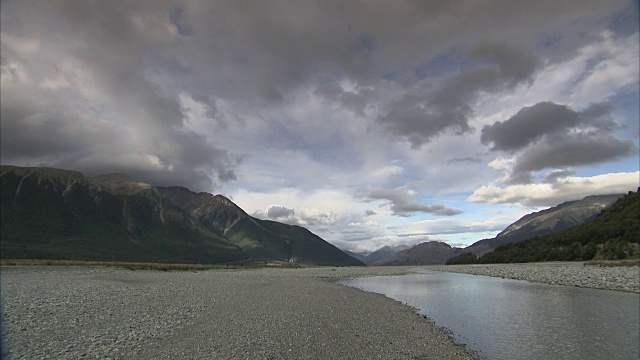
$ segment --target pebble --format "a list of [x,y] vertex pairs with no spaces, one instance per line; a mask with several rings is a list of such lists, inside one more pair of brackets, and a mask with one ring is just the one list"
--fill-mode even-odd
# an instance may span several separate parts
[[420,316],[411,308],[379,294],[369,293],[337,284],[337,280],[350,277],[405,274],[408,268],[326,268],[184,271],[133,271],[115,268],[59,267],[2,267],[0,276],[2,293],[2,314],[12,359],[118,359],[328,359],[473,359],[472,355],[463,347],[454,343],[448,334]]

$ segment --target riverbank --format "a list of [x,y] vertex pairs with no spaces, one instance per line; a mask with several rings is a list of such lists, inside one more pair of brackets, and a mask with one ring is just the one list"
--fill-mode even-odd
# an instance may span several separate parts
[[187,271],[160,272],[97,267],[1,267],[3,318],[8,334],[13,359],[49,358],[64,359],[98,358],[125,359],[174,359],[178,358],[251,359],[466,359],[473,358],[463,347],[456,345],[444,330],[435,327],[407,306],[378,294],[369,293],[337,284],[335,280],[351,277],[404,274],[408,268],[320,268]]
[[506,278],[557,285],[563,285],[599,289],[631,292],[640,293],[640,266],[621,266],[617,267],[609,266],[585,265],[580,262],[563,262],[561,263],[540,263],[506,264],[458,265],[436,265],[422,267],[429,270]]

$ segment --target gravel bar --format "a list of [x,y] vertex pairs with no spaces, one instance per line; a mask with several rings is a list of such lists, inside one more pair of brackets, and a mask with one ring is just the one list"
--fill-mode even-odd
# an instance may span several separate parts
[[437,328],[419,315],[412,308],[383,296],[340,285],[335,281],[351,277],[404,274],[408,268],[324,268],[182,271],[169,272],[99,267],[3,267],[0,271],[3,329],[8,339],[9,358],[16,359],[470,359],[474,357],[463,347],[455,344],[444,329]]
[[640,266],[622,266],[618,267],[608,266],[586,265],[580,262],[558,262],[556,263],[499,264],[428,266],[423,268],[428,270],[498,277],[550,284],[630,292],[640,293]]

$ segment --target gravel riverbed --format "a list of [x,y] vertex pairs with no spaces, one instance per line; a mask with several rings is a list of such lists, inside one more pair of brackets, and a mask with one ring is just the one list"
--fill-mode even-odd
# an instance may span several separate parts
[[407,306],[383,296],[340,285],[335,280],[351,277],[404,274],[408,268],[326,268],[184,271],[134,271],[118,268],[84,267],[3,267],[0,272],[3,326],[10,346],[2,346],[6,357],[14,359],[469,359],[473,357],[462,346],[456,345],[443,329],[438,329]]
[[579,262],[559,263],[500,264],[428,266],[423,268],[430,270],[507,278],[542,283],[609,290],[632,292],[640,293],[640,267],[636,266],[626,267],[620,267],[585,265]]
[[438,329],[407,306],[378,294],[365,292],[337,284],[338,279],[368,276],[402,275],[416,268],[499,277],[546,283],[640,293],[640,267],[585,266],[581,263],[543,263],[539,264],[514,264],[404,267],[328,268],[183,271],[168,272],[99,267],[1,267],[2,336],[9,341],[2,346],[3,358],[16,359],[370,359],[470,359],[474,357],[449,337],[446,329]]

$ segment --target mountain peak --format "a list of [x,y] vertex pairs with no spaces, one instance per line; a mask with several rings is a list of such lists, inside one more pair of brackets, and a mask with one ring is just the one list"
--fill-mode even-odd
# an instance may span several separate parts
[[[218,203],[228,207],[240,209],[233,201],[223,195],[219,194],[215,194],[217,195],[213,195],[212,201],[213,200]],[[203,194],[207,194],[209,193],[205,193]],[[202,194],[204,193],[199,193]]]
[[421,265],[444,264],[448,259],[461,253],[462,249],[452,247],[448,244],[438,241],[427,241],[414,246],[408,249],[399,252],[393,256],[371,263],[370,265],[378,266],[399,265]]
[[129,195],[134,194],[153,187],[151,185],[138,180],[124,173],[111,173],[88,178],[91,180],[91,181],[118,194]]

